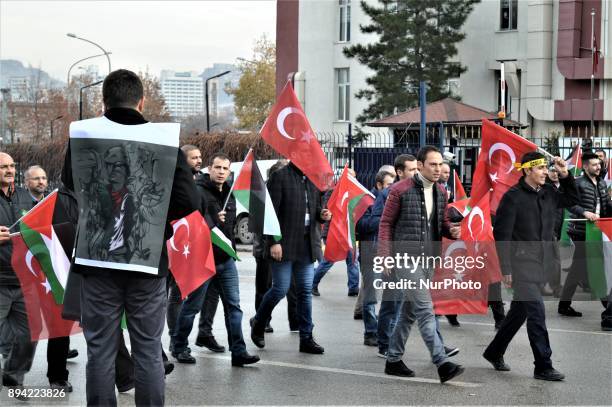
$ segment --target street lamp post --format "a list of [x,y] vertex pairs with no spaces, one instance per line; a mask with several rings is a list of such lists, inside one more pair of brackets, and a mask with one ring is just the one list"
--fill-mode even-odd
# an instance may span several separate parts
[[81,40],[89,43],[99,48],[103,53],[103,55],[106,55],[108,63],[108,68],[109,74],[111,71],[111,63],[109,55],[109,52],[108,52],[98,44],[90,40],[80,37],[73,33],[67,33],[66,35],[69,37]]
[[59,115],[50,121],[50,139],[54,138],[53,137],[54,129],[54,123],[55,121],[60,119],[64,117],[63,115]]
[[87,88],[101,84],[104,81],[100,80],[91,84],[81,87],[79,93],[79,120],[82,120],[83,106],[83,90]]
[[73,68],[78,64],[86,60],[92,59],[98,57],[112,54],[112,52],[107,52],[107,53],[95,55],[84,58],[77,61],[71,65],[68,71],[67,78],[67,85],[71,84],[70,83],[70,73]]
[[209,111],[209,97],[208,86],[208,82],[213,79],[218,78],[225,75],[230,73],[231,71],[229,71],[229,70],[213,76],[206,79],[205,84],[205,91],[206,113],[206,119],[207,133],[210,132]]

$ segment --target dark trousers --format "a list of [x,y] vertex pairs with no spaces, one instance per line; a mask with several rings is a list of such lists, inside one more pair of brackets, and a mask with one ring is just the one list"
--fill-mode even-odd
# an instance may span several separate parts
[[205,293],[204,300],[201,307],[201,312],[199,322],[199,332],[198,336],[203,337],[212,337],[213,335],[212,329],[213,329],[214,318],[217,310],[220,298],[219,288],[217,284],[209,284],[208,288]]
[[[255,311],[257,311],[265,294],[272,287],[272,279],[271,264],[269,260],[261,257],[255,257],[256,261],[256,276]],[[287,294],[287,303],[288,307],[287,311],[290,328],[294,328],[297,329],[299,324],[297,316],[297,298],[295,288],[295,276],[292,274],[291,282],[289,290]]]
[[559,305],[560,308],[566,307],[571,305],[571,301],[578,285],[582,283],[585,287],[588,283],[586,257],[586,249],[584,239],[585,237],[571,236],[573,241],[575,242],[575,249],[572,264],[568,271],[568,275],[565,281],[561,295]]
[[505,353],[509,344],[522,325],[527,321],[527,333],[534,357],[535,371],[541,371],[552,367],[550,342],[545,322],[545,309],[540,290],[540,285],[536,283],[513,281],[514,297],[509,310],[496,335],[484,353],[487,358],[501,358]]
[[494,320],[497,323],[502,321],[505,317],[504,304],[502,300],[501,282],[489,284],[488,293],[488,306],[490,307],[493,314]]
[[120,348],[122,332],[120,325],[122,315],[125,311],[134,365],[135,405],[164,405],[164,369],[162,356],[161,337],[164,326],[164,313],[166,306],[166,278],[151,278],[141,277],[138,273],[125,271],[122,274],[114,273],[110,276],[100,276],[90,275],[84,276],[81,288],[81,307],[83,332],[87,343],[88,359],[86,370],[86,392],[88,405],[116,405],[115,386],[115,361]]
[[60,337],[49,339],[47,345],[47,361],[48,367],[47,372],[47,376],[50,383],[66,380],[68,380],[69,373],[66,367],[67,363],[67,359],[70,343],[70,336]]
[[134,363],[130,354],[126,346],[123,334],[120,334],[120,343],[118,352],[115,361],[115,381],[117,389],[121,390],[130,387],[134,382]]

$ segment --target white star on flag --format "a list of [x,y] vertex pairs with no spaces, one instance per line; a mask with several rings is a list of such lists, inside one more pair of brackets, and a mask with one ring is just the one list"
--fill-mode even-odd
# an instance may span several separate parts
[[190,253],[189,249],[189,245],[188,244],[184,246],[184,250],[182,254],[187,258]]
[[44,287],[45,287],[46,293],[47,294],[51,291],[51,287],[49,283],[48,279],[45,279],[45,282],[40,284]]
[[454,274],[455,280],[457,281],[461,281],[462,283],[464,275],[461,273],[458,272]]
[[490,179],[491,177],[492,182],[497,183],[497,181],[499,178],[497,175],[497,173],[493,173],[495,174],[490,174]]
[[314,137],[311,131],[304,131],[306,132],[301,132],[302,134],[302,139],[300,140],[307,142],[309,145],[310,143],[310,142],[313,138]]

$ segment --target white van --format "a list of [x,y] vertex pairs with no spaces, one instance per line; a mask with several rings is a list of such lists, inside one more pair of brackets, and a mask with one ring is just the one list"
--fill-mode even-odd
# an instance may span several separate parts
[[[252,244],[253,238],[253,234],[248,229],[248,217],[249,215],[245,208],[237,201],[236,202],[237,208],[235,232],[237,243],[248,244]],[[274,159],[275,160],[257,160],[257,164],[264,180],[267,181],[269,168],[273,166],[278,160]],[[229,184],[233,183],[233,179],[239,172],[242,166],[242,162],[235,162],[230,165],[231,176],[228,179]],[[208,172],[208,167],[203,167],[200,172],[207,174]]]

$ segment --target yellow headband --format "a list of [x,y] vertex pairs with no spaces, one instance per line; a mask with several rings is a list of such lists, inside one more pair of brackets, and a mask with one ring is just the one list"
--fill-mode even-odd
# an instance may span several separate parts
[[547,160],[544,158],[534,160],[530,161],[523,164],[518,163],[514,163],[515,168],[519,171],[523,169],[531,168],[543,165],[547,165]]

